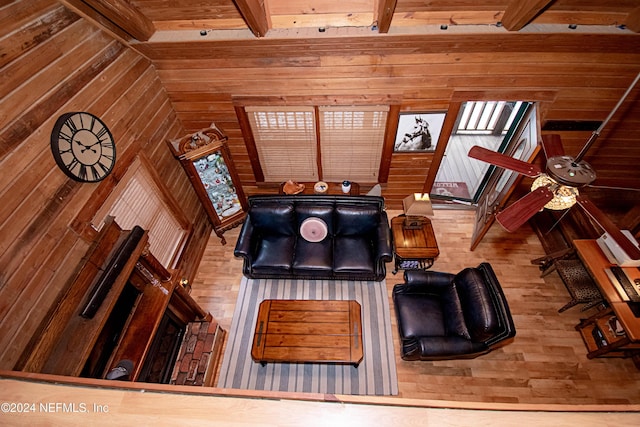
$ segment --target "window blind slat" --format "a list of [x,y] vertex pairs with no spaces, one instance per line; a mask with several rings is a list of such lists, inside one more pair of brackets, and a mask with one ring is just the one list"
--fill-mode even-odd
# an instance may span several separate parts
[[246,107],[245,111],[247,112],[263,173],[266,181],[276,182],[291,179],[303,181],[313,181],[318,180],[316,146],[315,116],[313,107]]
[[341,181],[346,179],[361,182],[377,182],[381,158],[389,106],[318,106],[320,124],[315,122],[315,107],[278,107],[246,106],[245,110],[251,126],[260,162],[266,181],[276,182],[291,179],[302,181],[313,181],[318,180],[316,126],[320,137],[320,149],[323,175],[322,179],[328,181]]
[[153,181],[143,172],[143,168],[140,167],[125,185],[108,209],[106,214],[96,215],[93,222],[97,229],[101,225],[107,215],[113,216],[122,229],[132,229],[136,224],[148,231],[150,250],[160,263],[169,269],[180,248],[187,231],[181,227],[179,222],[165,205],[159,195],[160,190]]
[[320,116],[321,154],[324,179],[330,181],[340,181],[346,179],[359,182],[377,182],[380,165],[388,112],[388,106],[365,106],[359,107],[319,106]]

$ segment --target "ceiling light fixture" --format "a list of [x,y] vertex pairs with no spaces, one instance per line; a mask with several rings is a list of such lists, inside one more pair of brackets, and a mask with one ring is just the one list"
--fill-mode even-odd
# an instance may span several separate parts
[[547,203],[544,207],[553,210],[561,210],[568,209],[576,203],[576,198],[579,194],[578,188],[562,185],[560,184],[545,174],[542,174],[534,180],[531,187],[531,191],[533,191],[540,187],[548,187],[553,192],[554,196],[552,200]]

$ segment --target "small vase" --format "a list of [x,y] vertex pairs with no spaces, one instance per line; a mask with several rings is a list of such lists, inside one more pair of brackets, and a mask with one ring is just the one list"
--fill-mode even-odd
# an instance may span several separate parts
[[342,182],[342,192],[346,194],[350,192],[351,188],[351,184],[350,181],[346,180]]

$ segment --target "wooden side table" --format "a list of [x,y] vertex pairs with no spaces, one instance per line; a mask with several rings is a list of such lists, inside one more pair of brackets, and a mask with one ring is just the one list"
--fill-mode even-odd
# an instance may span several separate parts
[[426,217],[421,228],[417,229],[404,229],[403,225],[405,214],[392,218],[391,225],[394,243],[394,255],[395,263],[393,274],[396,274],[399,269],[409,270],[412,269],[427,269],[431,267],[435,259],[440,254],[431,221]]

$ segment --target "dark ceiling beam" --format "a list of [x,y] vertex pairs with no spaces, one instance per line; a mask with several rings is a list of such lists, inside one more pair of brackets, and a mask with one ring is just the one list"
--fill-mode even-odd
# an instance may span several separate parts
[[640,7],[638,7],[629,13],[625,22],[628,29],[635,32],[640,32]]
[[264,0],[234,0],[234,1],[244,20],[249,28],[255,36],[262,37],[266,35],[269,29],[269,21],[264,4]]
[[521,29],[530,22],[545,8],[555,0],[511,0],[504,13],[502,20],[502,24],[508,31],[517,31]]
[[394,12],[397,4],[397,0],[378,0],[378,11],[377,24],[379,33],[386,33],[389,31]]

